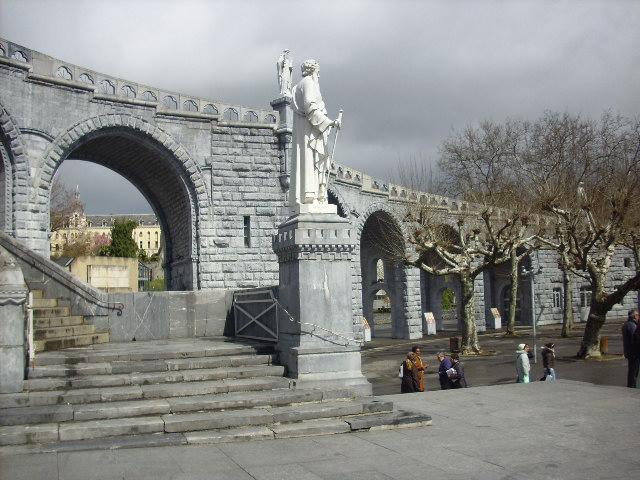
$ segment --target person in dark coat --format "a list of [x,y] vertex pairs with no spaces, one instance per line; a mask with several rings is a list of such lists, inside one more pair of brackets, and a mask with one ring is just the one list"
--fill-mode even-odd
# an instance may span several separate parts
[[401,393],[413,393],[419,391],[419,386],[418,371],[416,367],[416,355],[412,352],[408,352],[406,360],[402,364],[402,370]]
[[554,343],[548,343],[541,347],[541,352],[543,361],[544,373],[543,377],[540,379],[543,381],[556,381],[555,366],[555,353],[554,349],[555,345]]
[[640,353],[637,347],[634,349],[634,335],[639,326],[640,318],[638,309],[631,309],[628,313],[628,317],[622,326],[623,351],[624,355],[628,362],[628,366],[627,387],[636,389],[638,373],[640,368]]
[[451,359],[442,352],[438,352],[436,356],[439,363],[438,373],[441,390],[448,389],[450,388],[450,384],[446,371],[453,367]]
[[451,354],[451,358],[453,365],[452,367],[455,372],[453,375],[449,376],[449,383],[451,389],[465,388],[468,386],[464,372],[463,366],[460,361],[459,355],[456,353]]

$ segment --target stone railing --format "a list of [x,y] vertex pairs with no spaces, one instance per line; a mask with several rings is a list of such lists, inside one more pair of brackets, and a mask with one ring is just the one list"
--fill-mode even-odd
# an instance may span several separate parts
[[[28,284],[33,282],[42,283],[45,290],[53,289],[52,295],[57,299],[59,293],[70,292],[75,300],[84,302],[87,307],[87,314],[106,314],[110,311],[115,311],[120,316],[124,307],[122,303],[108,301],[108,295],[81,281],[53,261],[35,252],[4,232],[0,231],[0,245],[13,255],[23,266],[23,273]],[[42,277],[35,280],[24,267],[28,268],[40,273]],[[104,313],[98,313],[101,309]]]
[[391,201],[404,202],[417,202],[451,212],[464,212],[473,210],[473,205],[468,202],[443,196],[411,189],[407,187],[380,180],[345,165],[333,162],[330,171],[336,182],[350,185],[358,188],[363,192],[382,196]]
[[107,75],[62,61],[0,38],[0,64],[27,71],[27,80],[36,83],[51,84],[93,92],[95,99],[111,101],[156,108],[158,114],[178,116],[196,119],[217,119],[223,124],[245,126],[271,126],[275,128],[279,121],[278,111],[253,108],[210,100],[161,89]]

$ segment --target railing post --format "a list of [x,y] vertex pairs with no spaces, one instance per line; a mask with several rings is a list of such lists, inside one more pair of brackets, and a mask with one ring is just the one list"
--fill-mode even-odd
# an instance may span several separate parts
[[28,368],[31,369],[34,367],[35,357],[34,333],[33,318],[33,294],[31,291],[28,293],[27,306],[26,304],[27,316],[27,340],[28,362]]

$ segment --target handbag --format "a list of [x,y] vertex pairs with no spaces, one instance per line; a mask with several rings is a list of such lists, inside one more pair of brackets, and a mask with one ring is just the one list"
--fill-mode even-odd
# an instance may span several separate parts
[[403,368],[403,364],[402,362],[399,368],[398,378],[399,376],[399,378],[403,378],[404,374]]

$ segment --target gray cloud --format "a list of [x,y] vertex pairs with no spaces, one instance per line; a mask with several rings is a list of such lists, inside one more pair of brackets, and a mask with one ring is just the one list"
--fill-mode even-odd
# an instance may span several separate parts
[[56,57],[114,75],[160,87],[245,105],[266,106],[276,92],[274,60],[283,48],[291,48],[296,65],[309,56],[321,61],[321,88],[331,116],[343,107],[345,121],[337,152],[337,160],[386,179],[400,161],[415,156],[436,159],[438,145],[450,132],[489,117],[498,120],[508,117],[535,118],[546,110],[564,110],[596,116],[608,108],[631,116],[640,113],[640,32],[640,4],[636,1],[473,2],[347,1],[300,2],[142,1],[3,1],[0,5],[0,31],[3,36]]

